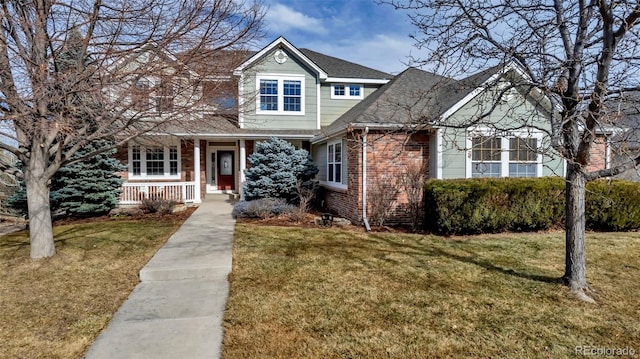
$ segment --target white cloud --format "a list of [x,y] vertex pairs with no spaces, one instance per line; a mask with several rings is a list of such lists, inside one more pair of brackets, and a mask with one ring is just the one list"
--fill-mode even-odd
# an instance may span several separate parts
[[316,34],[326,34],[327,30],[323,25],[321,19],[311,17],[304,14],[282,4],[273,4],[266,13],[265,19],[271,33],[278,33],[286,36],[286,32],[294,30],[299,30]]

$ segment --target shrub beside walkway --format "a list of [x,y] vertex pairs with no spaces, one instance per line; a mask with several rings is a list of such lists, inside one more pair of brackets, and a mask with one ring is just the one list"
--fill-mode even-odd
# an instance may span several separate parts
[[222,320],[229,289],[227,277],[231,270],[233,233],[235,221],[231,216],[232,205],[227,196],[209,196],[193,214],[166,243],[140,272],[141,281],[115,315],[106,330],[99,336],[85,356],[89,359],[114,358],[216,358],[220,356],[222,337]]

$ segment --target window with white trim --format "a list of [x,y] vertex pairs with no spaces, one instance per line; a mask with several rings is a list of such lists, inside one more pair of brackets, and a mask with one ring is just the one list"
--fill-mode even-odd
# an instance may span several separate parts
[[542,157],[539,150],[541,138],[539,134],[528,134],[524,133],[520,135],[511,134],[499,136],[493,136],[485,134],[473,135],[469,141],[470,149],[470,163],[468,168],[470,171],[470,177],[537,177],[542,175]]
[[358,84],[332,84],[331,89],[331,99],[363,99],[363,86]]
[[327,149],[327,182],[334,183],[342,183],[342,142],[336,142],[328,144]]
[[259,114],[271,114],[304,115],[304,76],[292,76],[262,75],[257,77],[257,101],[256,112]]
[[501,177],[501,151],[501,137],[478,136],[472,139],[472,177]]
[[171,179],[179,179],[180,175],[179,171],[180,165],[180,149],[179,145],[141,145],[138,144],[129,146],[129,177],[132,179],[156,178]]
[[517,138],[509,138],[509,177],[537,177],[537,138]]

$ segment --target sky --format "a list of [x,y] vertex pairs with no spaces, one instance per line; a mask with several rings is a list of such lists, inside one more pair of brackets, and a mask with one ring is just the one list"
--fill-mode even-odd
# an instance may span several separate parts
[[407,68],[408,55],[419,55],[419,51],[413,46],[413,41],[409,36],[414,30],[406,14],[387,4],[378,4],[373,0],[265,0],[265,4],[268,8],[265,18],[265,30],[267,34],[259,46],[265,46],[282,35],[296,47],[309,49],[393,74],[397,74]]

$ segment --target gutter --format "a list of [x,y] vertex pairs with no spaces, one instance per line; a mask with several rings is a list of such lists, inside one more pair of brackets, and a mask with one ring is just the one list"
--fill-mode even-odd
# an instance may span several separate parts
[[363,222],[367,231],[371,231],[371,229],[367,219],[367,201],[366,203],[367,195],[367,136],[369,131],[369,127],[365,127],[363,139],[362,152],[362,187],[362,216]]

